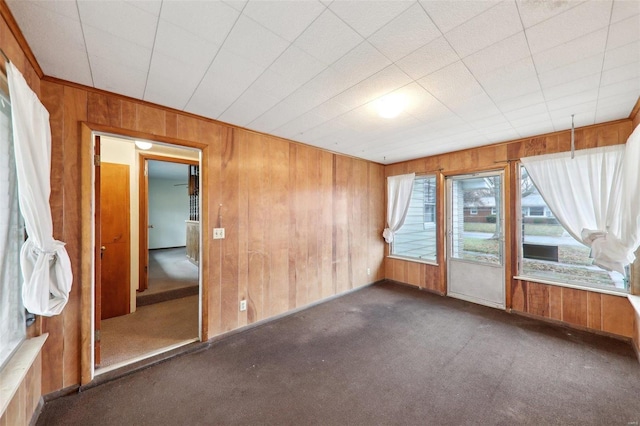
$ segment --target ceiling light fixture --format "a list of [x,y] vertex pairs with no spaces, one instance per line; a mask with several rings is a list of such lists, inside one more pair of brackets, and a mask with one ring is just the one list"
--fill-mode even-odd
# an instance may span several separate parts
[[380,116],[384,118],[394,118],[398,116],[404,109],[406,105],[406,100],[404,96],[398,93],[391,93],[391,94],[384,96],[380,98],[376,101],[376,108]]
[[135,141],[135,144],[139,149],[143,150],[147,150],[151,148],[153,146],[151,142],[141,141]]

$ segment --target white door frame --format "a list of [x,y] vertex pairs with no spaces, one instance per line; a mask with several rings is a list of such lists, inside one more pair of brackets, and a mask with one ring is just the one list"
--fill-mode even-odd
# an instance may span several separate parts
[[[446,176],[446,222],[447,226],[446,239],[447,267],[447,295],[460,299],[500,309],[506,309],[505,274],[505,225],[504,221],[505,213],[505,173],[503,169],[469,174]],[[469,259],[461,259],[453,256],[454,250],[454,228],[453,224],[454,216],[453,182],[473,178],[479,178],[499,175],[501,181],[500,192],[499,214],[498,214],[501,236],[499,240],[500,258],[500,264],[496,264]]]

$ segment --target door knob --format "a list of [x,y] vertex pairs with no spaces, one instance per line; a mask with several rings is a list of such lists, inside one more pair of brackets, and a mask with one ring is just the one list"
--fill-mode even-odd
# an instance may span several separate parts
[[106,249],[106,247],[105,246],[101,246],[101,251],[105,251]]

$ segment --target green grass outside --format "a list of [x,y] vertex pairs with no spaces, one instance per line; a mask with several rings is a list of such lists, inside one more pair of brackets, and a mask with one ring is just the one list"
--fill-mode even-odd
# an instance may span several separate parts
[[[564,229],[559,225],[537,224],[525,224],[525,235],[540,236],[554,236],[558,237],[563,235]],[[471,222],[464,223],[464,231],[469,232],[473,232],[494,233],[496,229],[496,224],[491,223]]]

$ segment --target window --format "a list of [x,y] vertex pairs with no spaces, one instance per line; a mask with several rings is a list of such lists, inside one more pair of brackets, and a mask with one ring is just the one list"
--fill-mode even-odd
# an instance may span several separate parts
[[391,255],[422,260],[436,260],[436,181],[435,176],[417,176],[414,181],[413,190],[407,215],[404,224],[396,233],[391,248]]
[[496,215],[497,213],[497,211],[495,207],[492,207],[491,210],[491,215]]
[[607,289],[618,289],[623,291],[627,289],[628,278],[618,273],[607,271],[593,264],[590,254],[590,248],[575,240],[557,221],[528,176],[525,168],[521,167],[521,203],[534,201],[536,205],[522,208],[523,213],[521,231],[521,258],[519,272],[521,276],[546,280],[553,282]]
[[470,215],[476,215],[478,214],[478,210],[477,207],[472,207],[469,209]]
[[21,244],[24,240],[24,230],[21,216],[18,205],[17,182],[11,123],[11,106],[5,90],[0,89],[0,135],[0,367],[6,362],[13,352],[26,336],[24,310],[21,298],[21,278],[19,262],[19,253]]
[[545,207],[543,206],[530,206],[529,209],[528,216],[540,216],[540,217],[544,216]]

